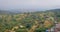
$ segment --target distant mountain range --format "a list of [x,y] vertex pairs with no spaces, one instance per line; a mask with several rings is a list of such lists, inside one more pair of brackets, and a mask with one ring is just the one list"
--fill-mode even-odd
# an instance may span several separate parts
[[[19,13],[30,12],[32,11],[33,13],[34,11],[37,12],[34,10],[10,10],[4,11],[6,10],[0,10],[0,14],[14,14]],[[51,10],[45,10],[48,11],[55,12],[59,12],[60,14],[60,9],[53,9]]]

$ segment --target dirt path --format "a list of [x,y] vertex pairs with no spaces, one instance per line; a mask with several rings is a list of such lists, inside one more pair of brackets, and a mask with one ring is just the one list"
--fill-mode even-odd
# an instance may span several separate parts
[[35,21],[35,26],[34,24],[28,32],[34,32],[37,27],[39,26],[38,21]]

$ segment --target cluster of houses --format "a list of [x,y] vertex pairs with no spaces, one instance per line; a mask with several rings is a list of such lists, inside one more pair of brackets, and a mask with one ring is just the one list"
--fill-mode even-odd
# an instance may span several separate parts
[[56,23],[58,24],[54,24],[56,25],[54,26],[53,27],[46,30],[46,32],[60,32],[60,23]]

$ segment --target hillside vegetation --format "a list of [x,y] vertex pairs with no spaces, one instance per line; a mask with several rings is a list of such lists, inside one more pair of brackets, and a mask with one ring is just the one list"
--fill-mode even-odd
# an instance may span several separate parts
[[59,14],[60,10],[56,9],[58,10],[51,10],[38,12],[34,12],[24,13],[18,14],[20,13],[16,14],[0,14],[0,32],[45,32],[46,30],[47,29],[52,27],[53,25],[54,27],[54,21],[60,22],[60,12]]

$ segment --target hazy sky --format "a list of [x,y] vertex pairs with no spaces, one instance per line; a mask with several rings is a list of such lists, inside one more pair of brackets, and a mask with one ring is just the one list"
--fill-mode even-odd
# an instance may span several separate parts
[[8,10],[13,9],[42,9],[40,10],[47,9],[51,9],[56,8],[60,8],[60,0],[0,0],[0,9]]

